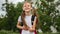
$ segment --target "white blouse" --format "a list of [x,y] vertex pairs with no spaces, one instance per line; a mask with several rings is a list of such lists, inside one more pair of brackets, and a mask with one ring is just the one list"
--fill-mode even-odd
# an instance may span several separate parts
[[[32,15],[28,16],[25,16],[25,20],[27,25],[30,27],[32,27],[31,20]],[[34,32],[30,32],[29,30],[22,30],[22,34],[34,34]],[[18,21],[18,22],[22,23],[21,16],[19,16]],[[35,18],[36,18],[36,17],[35,16]]]

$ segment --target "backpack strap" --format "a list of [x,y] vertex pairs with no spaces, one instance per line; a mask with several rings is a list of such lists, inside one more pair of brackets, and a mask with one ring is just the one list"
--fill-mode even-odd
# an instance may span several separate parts
[[35,15],[32,15],[31,20],[32,26],[33,24],[33,22],[35,18]]
[[[33,22],[35,18],[35,15],[32,15],[31,20],[32,26],[33,24]],[[37,34],[37,31],[35,29],[34,33]]]
[[[35,15],[32,15],[31,20],[32,26],[33,24],[33,22],[35,18]],[[20,34],[22,33],[22,29],[20,29]],[[36,29],[35,32],[34,30],[35,34],[37,34],[37,33]],[[21,26],[23,26],[23,22],[22,21]],[[22,20],[22,19],[21,18],[21,20]]]
[[[21,22],[21,24],[19,25],[23,26],[23,22]],[[21,19],[22,20],[22,16]]]
[[[35,18],[35,15],[32,15],[31,19],[31,23],[33,26],[33,22]],[[23,26],[23,22],[21,22],[21,26]],[[21,19],[22,21],[22,18]]]

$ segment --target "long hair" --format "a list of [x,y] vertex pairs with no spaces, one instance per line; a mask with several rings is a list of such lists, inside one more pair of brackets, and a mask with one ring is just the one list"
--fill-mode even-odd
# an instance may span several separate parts
[[[22,12],[21,16],[23,24],[26,26],[27,26],[25,19],[25,11],[22,11]],[[37,17],[37,14],[35,9],[32,9],[32,14]],[[28,1],[27,3],[29,3]],[[30,4],[31,4],[31,3],[30,2]],[[32,5],[31,6],[32,8]],[[38,21],[38,18],[37,19]]]
[[32,14],[38,18],[36,18],[36,22],[37,24],[38,20],[39,15],[37,13],[37,9],[33,8],[32,10]]

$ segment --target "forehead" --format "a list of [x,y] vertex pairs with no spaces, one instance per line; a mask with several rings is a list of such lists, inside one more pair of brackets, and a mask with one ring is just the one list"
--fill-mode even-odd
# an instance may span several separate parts
[[32,5],[30,3],[26,2],[25,1],[24,5]]

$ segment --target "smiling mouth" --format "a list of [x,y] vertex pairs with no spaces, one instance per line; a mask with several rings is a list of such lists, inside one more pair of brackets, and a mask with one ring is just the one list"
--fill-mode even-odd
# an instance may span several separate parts
[[28,8],[24,9],[26,10],[30,9]]

